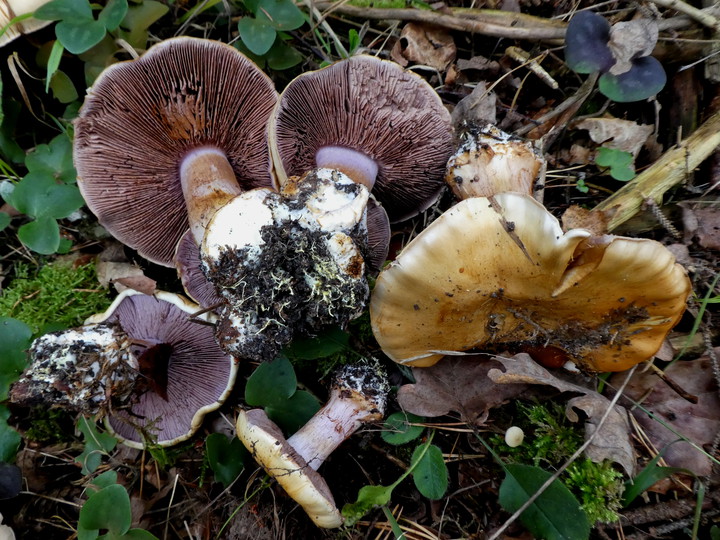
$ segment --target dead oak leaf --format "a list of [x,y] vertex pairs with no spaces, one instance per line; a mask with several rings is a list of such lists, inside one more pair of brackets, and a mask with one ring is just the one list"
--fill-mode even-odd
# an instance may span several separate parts
[[487,376],[488,370],[501,366],[498,362],[481,355],[468,355],[470,356],[448,357],[431,367],[412,368],[416,383],[404,385],[398,390],[398,402],[405,411],[422,416],[429,417],[443,416],[452,411],[458,412],[466,422],[482,422],[486,419],[488,410],[519,396],[527,389],[524,385],[503,386],[495,384]]
[[498,384],[537,384],[551,386],[563,392],[581,393],[580,397],[572,398],[567,404],[566,415],[573,423],[581,420],[574,409],[582,409],[587,417],[585,424],[585,436],[586,440],[595,434],[591,443],[585,451],[585,455],[595,462],[599,462],[608,459],[622,466],[628,475],[632,477],[635,467],[635,459],[630,438],[630,429],[626,411],[623,407],[616,405],[602,426],[600,431],[596,434],[598,424],[610,405],[610,400],[591,389],[559,379],[534,361],[526,354],[519,354],[512,358],[496,357],[505,369],[504,373],[499,369],[491,369],[488,373],[488,377]]

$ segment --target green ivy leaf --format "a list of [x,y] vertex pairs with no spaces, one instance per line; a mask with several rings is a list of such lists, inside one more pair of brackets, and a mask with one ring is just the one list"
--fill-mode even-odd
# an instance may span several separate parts
[[114,449],[117,444],[117,440],[112,436],[107,433],[103,433],[99,432],[95,424],[94,420],[89,420],[85,417],[81,417],[78,422],[78,430],[84,435],[85,446],[83,452],[74,460],[82,466],[81,474],[90,474],[96,470],[100,464],[103,455],[108,453]]
[[270,362],[264,362],[259,365],[248,379],[245,390],[245,400],[249,405],[263,407],[279,404],[288,399],[294,394],[297,388],[297,381],[294,370],[289,360],[282,355]]
[[8,317],[0,317],[0,401],[7,400],[9,386],[18,379],[20,375],[27,365],[27,360],[26,351],[30,344],[32,332],[29,326],[18,320]]
[[399,411],[388,416],[383,426],[383,430],[381,434],[382,439],[386,442],[393,445],[401,445],[411,441],[417,438],[421,435],[425,428],[422,426],[409,425],[424,422],[425,418],[409,413],[403,411]]
[[266,56],[268,67],[274,70],[279,71],[291,68],[300,63],[303,59],[302,54],[288,45],[278,36],[274,44]]
[[442,451],[436,445],[430,445],[425,452],[423,446],[417,447],[414,452],[411,461],[416,464],[412,473],[415,485],[420,493],[424,496],[432,500],[439,500],[445,493],[448,486],[448,470],[443,458]]
[[56,35],[58,39],[71,54],[80,54],[90,49],[101,41],[104,37],[106,33],[106,29],[103,23],[92,18],[87,19],[65,20],[58,23],[55,28]]
[[35,11],[33,16],[37,19],[44,20],[84,19],[88,18],[92,18],[92,9],[88,0],[53,0],[41,6]]
[[90,485],[96,492],[104,488],[117,483],[117,471],[113,470],[107,470],[96,477],[91,481]]
[[4,230],[10,224],[11,220],[10,216],[8,213],[4,212],[0,212],[0,231]]
[[37,145],[33,151],[29,153],[25,159],[25,164],[29,172],[44,173],[52,176],[57,180],[70,184],[75,183],[77,174],[73,164],[72,155],[72,143],[67,134],[63,133],[53,138],[48,144],[43,144]]
[[350,335],[338,327],[333,327],[317,336],[310,338],[303,338],[295,339],[284,351],[290,358],[304,360],[313,360],[327,357],[340,352],[348,348]]
[[10,463],[14,461],[16,453],[21,442],[21,436],[7,423],[10,413],[7,407],[3,405],[0,405],[0,461]]
[[[520,519],[527,529],[536,537],[551,540],[581,540],[589,538],[591,528],[587,517],[576,498],[572,494],[560,481],[556,480],[521,514]],[[505,510],[512,513],[519,509],[552,475],[548,472],[533,466],[518,464],[506,465],[506,476],[500,487],[499,502]]]
[[311,394],[302,390],[298,390],[289,399],[269,405],[265,409],[269,418],[274,422],[286,433],[294,433],[309,421],[309,419],[319,410],[320,405],[317,399]]
[[130,528],[132,520],[129,496],[123,486],[114,484],[106,487],[91,495],[80,510],[78,525],[78,529],[82,528],[86,532],[98,532],[103,529],[107,529],[112,536],[124,535]]
[[267,20],[263,19],[258,19],[247,16],[240,19],[238,23],[238,29],[240,37],[249,50],[258,55],[263,55],[269,51],[276,39],[277,32]]
[[98,21],[101,22],[107,31],[113,31],[118,28],[128,12],[128,4],[127,0],[109,0],[98,16]]
[[260,0],[255,13],[259,20],[265,20],[274,28],[279,31],[287,31],[296,29],[303,25],[305,21],[305,17],[303,13],[295,4],[292,0]]
[[635,177],[635,172],[633,163],[634,159],[632,153],[605,147],[600,147],[595,160],[596,164],[601,167],[608,167],[610,170],[610,174],[615,180],[622,181],[628,181]]
[[56,221],[52,217],[44,216],[23,225],[18,230],[18,237],[22,243],[32,250],[38,253],[48,255],[55,253],[60,245],[60,240],[59,227]]
[[343,507],[341,512],[345,519],[345,526],[351,526],[376,506],[381,506],[387,504],[390,500],[395,484],[391,486],[364,486],[359,490],[356,502],[352,503],[346,503]]
[[61,219],[69,216],[84,204],[83,199],[77,186],[57,182],[54,178],[44,173],[37,173],[31,172],[18,183],[8,198],[8,202],[21,212],[35,218],[48,217],[56,219]]
[[215,480],[222,483],[226,488],[237,478],[244,468],[244,461],[249,452],[237,437],[229,438],[220,433],[212,433],[206,439],[206,453],[209,464],[215,475]]
[[61,103],[67,104],[76,100],[79,96],[79,95],[71,79],[65,72],[58,70],[53,75],[49,85],[54,97]]

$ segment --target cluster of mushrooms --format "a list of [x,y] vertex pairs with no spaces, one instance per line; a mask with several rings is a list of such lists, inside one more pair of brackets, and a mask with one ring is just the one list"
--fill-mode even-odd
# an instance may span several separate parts
[[[155,264],[176,268],[190,301],[176,294],[123,292],[105,314],[91,318],[83,327],[40,337],[31,346],[32,365],[12,389],[14,402],[45,403],[105,417],[108,428],[129,446],[172,445],[193,435],[207,412],[220,406],[233,388],[239,360],[271,361],[295,336],[312,335],[331,325],[345,326],[369,305],[373,331],[384,353],[397,363],[429,367],[450,352],[499,347],[561,352],[565,359],[592,371],[620,371],[651,357],[682,313],[691,287],[686,274],[661,244],[647,240],[592,235],[584,230],[563,231],[554,217],[530,196],[543,164],[530,147],[490,128],[468,134],[456,156],[449,113],[427,82],[393,63],[359,55],[295,78],[279,96],[269,78],[233,47],[214,41],[184,37],[160,42],[138,59],[106,68],[90,90],[75,125],[74,159],[80,188],[90,209],[113,236]],[[381,368],[370,362],[343,368],[336,376],[328,403],[298,432],[287,440],[262,410],[238,411],[237,434],[258,462],[295,498],[319,527],[338,527],[344,522],[325,483],[316,471],[330,453],[364,423],[382,420],[388,388]],[[385,269],[392,223],[417,215],[435,203],[446,188],[445,175],[460,201],[415,237]],[[366,277],[378,274],[371,294]]]

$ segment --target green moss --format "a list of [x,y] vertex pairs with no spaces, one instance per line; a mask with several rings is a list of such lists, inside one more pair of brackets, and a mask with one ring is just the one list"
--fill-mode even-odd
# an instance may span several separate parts
[[57,409],[41,407],[35,407],[30,410],[28,419],[30,426],[23,436],[27,441],[33,441],[44,444],[52,444],[62,442],[68,442],[73,440],[73,422],[72,415],[67,411],[61,409]]
[[[585,442],[581,427],[570,422],[565,415],[565,408],[563,404],[552,402],[541,404],[516,402],[517,415],[512,422],[521,427],[526,435],[524,444],[513,449],[506,445],[502,436],[492,437],[493,446],[507,462],[531,464],[552,472],[565,462]],[[579,500],[591,523],[600,522],[610,523],[618,520],[624,486],[622,473],[615,469],[613,463],[606,461],[595,463],[585,457],[572,463],[560,478]]]
[[22,263],[17,263],[15,267],[15,277],[0,295],[0,316],[8,316],[22,321],[30,326],[34,334],[81,325],[88,316],[103,311],[109,306],[110,302],[107,292],[99,287],[94,264],[74,266],[70,261],[55,261],[38,269]]

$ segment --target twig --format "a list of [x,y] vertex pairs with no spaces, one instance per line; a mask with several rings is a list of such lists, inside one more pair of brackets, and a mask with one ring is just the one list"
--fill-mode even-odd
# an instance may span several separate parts
[[596,206],[592,211],[609,211],[615,209],[615,213],[610,218],[608,225],[609,230],[613,230],[636,214],[648,198],[660,203],[665,192],[683,181],[688,174],[705,160],[720,144],[720,112],[715,114],[709,119],[689,137],[679,145],[669,150],[651,166],[612,195]]
[[706,10],[702,10],[694,7],[680,0],[651,0],[654,4],[681,12],[703,25],[716,30],[720,30],[720,21]]
[[487,539],[489,540],[497,540],[500,536],[512,523],[516,521],[523,512],[532,505],[535,501],[552,483],[556,481],[559,477],[590,445],[601,430],[620,397],[635,371],[637,367],[637,365],[629,370],[625,379],[608,406],[605,412],[599,421],[594,432],[590,435],[581,447],[574,453],[567,460],[516,512],[512,514],[508,520]]

